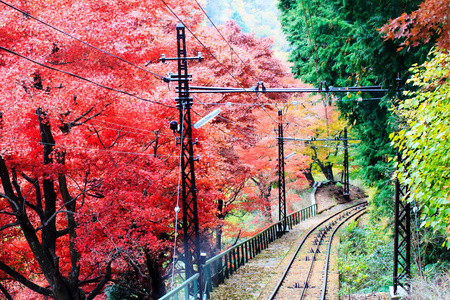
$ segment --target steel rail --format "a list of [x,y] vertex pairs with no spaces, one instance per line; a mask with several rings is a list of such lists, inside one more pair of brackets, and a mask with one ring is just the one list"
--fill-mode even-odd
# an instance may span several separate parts
[[[307,277],[300,296],[300,300],[303,299],[305,293],[307,288],[308,288],[308,282],[311,275],[312,270],[314,263],[317,251],[319,248],[324,236],[329,230],[327,229],[323,235],[322,231],[321,234],[322,234],[318,243],[312,260],[310,266]],[[337,229],[338,228],[352,217],[358,213],[359,212],[356,212],[352,214],[348,217],[350,213],[350,211],[345,214],[345,216],[344,220],[340,223],[338,225],[335,229],[330,236],[326,255],[326,262],[327,260],[328,262],[330,253],[332,240]],[[354,207],[355,210],[359,207]],[[326,280],[324,277],[324,281]],[[363,204],[360,205],[363,206]]]
[[311,234],[313,232],[319,227],[334,217],[346,211],[354,208],[358,206],[365,205],[368,203],[366,202],[362,202],[346,208],[330,216],[309,230],[302,240],[292,256],[291,260],[289,261],[288,265],[281,276],[280,279],[277,284],[272,293],[269,297],[269,300],[273,300],[281,287],[283,282],[285,279],[289,271],[299,252],[302,247],[307,239]]
[[304,285],[302,289],[302,292],[300,296],[300,299],[303,299],[306,289],[308,286],[309,277],[310,277],[314,263],[316,260],[316,255],[324,236],[327,232],[323,233],[321,232],[323,231],[319,231],[321,234],[321,236],[317,244],[317,246],[315,250],[314,249],[314,254],[311,260],[310,268],[309,269],[308,274],[304,283]]
[[[337,231],[349,218],[345,220],[339,224],[338,225],[333,231],[331,234],[329,239],[327,253],[325,263],[323,280],[322,291],[321,295],[320,300],[325,300],[327,286],[328,274],[328,268],[330,255],[331,249],[332,240],[334,236]],[[360,215],[355,218],[355,220],[359,219],[361,216],[367,213],[367,209],[363,211],[359,211]],[[350,216],[352,217],[358,213],[358,212]]]

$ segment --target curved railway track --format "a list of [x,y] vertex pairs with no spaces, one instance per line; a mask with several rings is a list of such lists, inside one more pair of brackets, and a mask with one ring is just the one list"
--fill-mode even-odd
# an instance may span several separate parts
[[304,237],[300,243],[272,293],[269,300],[314,299],[327,299],[329,264],[332,240],[339,227],[350,220],[358,218],[365,213],[367,203],[365,202],[352,206],[332,215],[311,229]]

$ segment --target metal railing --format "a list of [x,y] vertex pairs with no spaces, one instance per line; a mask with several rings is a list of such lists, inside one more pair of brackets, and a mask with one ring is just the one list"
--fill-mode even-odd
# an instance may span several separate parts
[[177,287],[159,299],[160,300],[167,300],[171,299],[178,300],[179,298],[179,293],[184,291],[184,299],[190,299],[189,294],[188,287],[192,282],[194,287],[193,292],[194,290],[194,295],[197,295],[198,291],[198,283],[199,273],[196,273]]
[[[207,260],[201,267],[203,271],[203,277],[201,286],[203,290],[199,299],[209,299],[212,289],[222,283],[228,278],[240,267],[244,265],[262,251],[268,247],[270,243],[281,237],[285,233],[282,227],[282,222],[278,221],[254,236],[238,244]],[[317,203],[290,214],[286,217],[287,227],[290,228],[317,214]],[[197,281],[199,273],[185,281],[178,287],[167,294],[158,300],[178,299],[178,293],[185,288],[185,299],[198,299],[192,295],[189,297],[186,287],[194,281],[194,290],[197,291]],[[197,292],[193,294],[198,296]]]
[[[203,277],[204,284],[201,285],[204,287],[203,293],[208,299],[213,288],[224,282],[225,279],[230,277],[236,270],[269,246],[269,244],[283,235],[284,231],[282,231],[282,222],[280,221],[275,223],[249,239],[238,244],[209,259],[202,267],[204,276]],[[315,204],[288,215],[287,218],[287,226],[290,228],[315,215],[317,211],[317,205]]]

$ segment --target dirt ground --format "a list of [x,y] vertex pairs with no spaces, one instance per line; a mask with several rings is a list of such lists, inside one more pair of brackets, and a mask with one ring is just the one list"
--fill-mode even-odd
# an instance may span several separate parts
[[[344,191],[342,187],[336,186],[333,182],[328,182],[317,188],[315,196],[318,207],[318,213],[325,211],[338,204],[343,204],[348,202],[345,198],[343,193]],[[360,200],[366,198],[367,196],[364,191],[360,188],[356,186],[350,185],[350,202]]]

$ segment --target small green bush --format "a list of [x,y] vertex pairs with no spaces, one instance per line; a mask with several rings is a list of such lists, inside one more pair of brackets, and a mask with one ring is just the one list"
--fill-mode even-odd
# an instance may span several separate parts
[[341,231],[341,241],[339,249],[339,256],[338,263],[340,275],[340,294],[345,295],[349,293],[354,293],[387,292],[392,284],[392,267],[393,248],[392,235],[385,232],[389,232],[386,221],[375,224],[368,225],[363,228],[357,226],[357,222],[353,221]]

